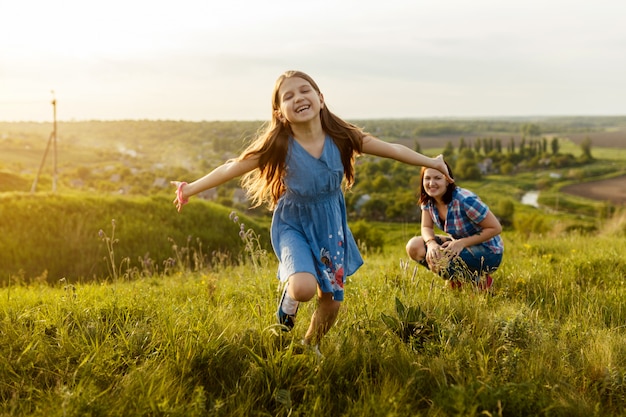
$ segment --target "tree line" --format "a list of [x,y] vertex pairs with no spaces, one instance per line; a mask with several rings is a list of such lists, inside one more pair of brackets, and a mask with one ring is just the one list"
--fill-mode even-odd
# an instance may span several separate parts
[[[460,179],[480,180],[484,175],[496,173],[507,175],[539,168],[560,168],[584,165],[593,161],[592,150],[592,140],[587,136],[579,146],[582,153],[577,157],[569,153],[560,153],[562,139],[558,135],[542,136],[541,128],[535,124],[523,124],[520,128],[521,137],[517,138],[512,136],[505,144],[501,138],[487,137],[479,137],[467,141],[464,136],[460,138],[456,148],[450,140],[445,145],[442,154],[454,170],[454,174]],[[416,151],[421,152],[420,141],[416,139],[413,146]]]

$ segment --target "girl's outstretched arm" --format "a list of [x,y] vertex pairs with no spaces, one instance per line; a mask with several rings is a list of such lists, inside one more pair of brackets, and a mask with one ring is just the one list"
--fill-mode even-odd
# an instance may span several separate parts
[[369,135],[363,138],[363,153],[392,159],[415,166],[424,166],[436,169],[443,173],[449,182],[455,182],[450,177],[442,155],[440,155],[434,158],[428,157],[412,150],[404,145],[389,143]]
[[171,184],[175,186],[177,190],[177,196],[174,202],[177,206],[179,212],[188,198],[201,192],[218,186],[230,180],[240,176],[258,167],[258,157],[252,157],[247,159],[229,161],[216,168],[206,175],[188,184],[178,181],[171,181]]

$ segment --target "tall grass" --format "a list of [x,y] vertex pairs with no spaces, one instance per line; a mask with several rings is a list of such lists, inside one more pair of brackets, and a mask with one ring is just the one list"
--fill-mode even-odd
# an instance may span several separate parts
[[[2,193],[0,200],[0,282],[39,279],[53,283],[62,278],[72,282],[116,277],[123,272],[134,272],[125,267],[123,271],[111,269],[111,244],[116,240],[114,252],[116,264],[122,260],[137,273],[163,272],[177,262],[187,261],[179,256],[187,256],[195,250],[209,256],[214,252],[234,258],[242,251],[243,243],[237,233],[239,228],[228,221],[229,208],[197,199],[181,213],[177,213],[169,197],[100,197],[88,194],[71,194],[55,195],[15,193]],[[248,217],[242,217],[242,221],[260,233],[266,233],[266,229]],[[208,260],[191,259],[192,264]]]
[[416,416],[595,416],[626,415],[626,289],[626,233],[607,232],[593,237],[573,234],[549,237],[505,233],[506,255],[491,293],[482,293],[469,286],[453,292],[438,277],[408,261],[403,252],[404,241],[386,244],[384,251],[365,254],[366,265],[346,284],[346,298],[336,325],[322,342],[323,361],[299,345],[315,305],[311,303],[302,304],[294,331],[284,333],[275,325],[274,312],[278,298],[275,259],[264,250],[255,250],[254,233],[242,234],[248,248],[241,265],[221,262],[200,270],[178,270],[167,276],[157,274],[102,283],[11,284],[0,289],[0,415],[25,416],[141,416],[251,416],[327,416]]

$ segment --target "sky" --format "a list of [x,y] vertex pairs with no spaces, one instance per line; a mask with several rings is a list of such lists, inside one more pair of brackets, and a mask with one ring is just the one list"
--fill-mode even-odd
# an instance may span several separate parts
[[0,121],[50,121],[53,116],[52,99],[57,99],[57,120],[108,120],[147,119],[199,121],[232,120],[268,120],[271,114],[271,94],[275,80],[284,70],[303,70],[316,80],[331,111],[346,119],[409,118],[480,118],[518,116],[599,115],[626,115],[626,0],[321,0],[303,2],[278,0],[110,0],[104,3],[81,0],[0,0]]

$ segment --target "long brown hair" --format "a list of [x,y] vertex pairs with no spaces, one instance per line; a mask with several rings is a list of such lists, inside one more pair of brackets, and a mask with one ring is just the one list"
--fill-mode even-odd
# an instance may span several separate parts
[[[424,186],[424,179],[425,171],[430,168],[424,166],[421,168],[420,181],[420,185],[419,204],[424,205],[434,199],[426,193]],[[446,191],[443,196],[442,199],[445,204],[449,204],[452,199],[453,191],[457,187],[456,182],[452,183],[447,183]],[[448,170],[449,176],[452,180],[454,177],[450,167],[447,162],[444,162]]]
[[[279,90],[285,79],[296,77],[301,78],[309,83],[319,95],[321,91],[315,81],[308,75],[300,71],[286,71],[276,80],[272,95],[272,117],[261,129],[256,138],[244,151],[238,160],[242,160],[255,156],[259,156],[259,168],[244,175],[242,179],[242,185],[246,190],[253,203],[253,207],[257,207],[265,203],[273,210],[285,190],[283,179],[288,148],[289,138],[293,133],[288,123],[283,124],[278,118],[277,114],[280,109],[280,104]],[[367,134],[357,126],[343,120],[331,112],[326,103],[320,111],[320,118],[323,131],[330,136],[340,151],[347,189],[354,183],[354,162],[356,155],[361,154],[362,150],[363,139]]]

